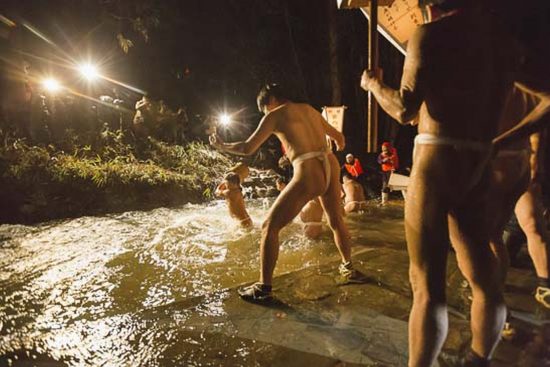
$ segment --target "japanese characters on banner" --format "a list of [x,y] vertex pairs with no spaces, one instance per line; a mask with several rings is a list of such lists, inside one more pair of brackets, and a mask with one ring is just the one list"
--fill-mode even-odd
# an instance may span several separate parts
[[[406,45],[408,40],[418,26],[423,24],[424,17],[421,9],[418,5],[418,0],[395,0],[391,6],[385,6],[379,7],[378,18],[378,29],[382,35],[386,38],[404,54],[406,53]],[[369,19],[369,9],[365,7],[362,10]]]
[[[343,131],[344,113],[346,106],[337,106],[335,107],[323,107],[322,115],[326,120],[329,124],[342,133]],[[327,138],[328,145],[330,146],[330,139]]]

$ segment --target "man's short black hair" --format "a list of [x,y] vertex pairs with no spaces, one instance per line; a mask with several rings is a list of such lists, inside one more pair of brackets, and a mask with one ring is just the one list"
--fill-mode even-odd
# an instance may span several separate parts
[[231,173],[227,173],[224,178],[228,183],[237,184],[235,185],[240,185],[240,176],[237,174],[233,172],[229,172]]
[[257,105],[260,112],[263,112],[264,107],[269,103],[269,98],[273,97],[281,101],[285,101],[290,99],[284,91],[280,84],[274,83],[270,83],[263,86],[260,90],[257,96]]
[[288,184],[288,182],[286,178],[282,176],[279,176],[278,178],[277,176],[276,183]]

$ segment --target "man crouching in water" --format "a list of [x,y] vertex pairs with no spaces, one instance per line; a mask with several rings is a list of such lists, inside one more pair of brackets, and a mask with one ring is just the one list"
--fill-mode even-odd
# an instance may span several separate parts
[[323,228],[323,224],[322,220],[323,214],[323,210],[322,206],[318,197],[317,197],[307,203],[300,212],[299,215],[303,225],[303,231],[305,236],[310,239],[317,239],[321,235]]
[[272,279],[279,251],[279,231],[299,214],[304,205],[314,198],[319,196],[342,260],[339,270],[348,282],[363,282],[365,276],[353,269],[351,261],[351,246],[348,233],[341,214],[340,199],[339,163],[333,153],[327,148],[325,136],[329,136],[336,144],[338,150],[343,150],[345,143],[344,136],[328,124],[318,111],[307,104],[291,102],[277,84],[270,84],[261,89],[257,98],[258,109],[265,114],[255,132],[245,141],[225,144],[216,134],[210,136],[210,141],[213,146],[221,150],[240,155],[252,155],[273,133],[278,137],[286,149],[286,153],[294,168],[294,175],[289,183],[274,202],[262,227],[260,250],[261,265],[259,282],[247,287],[241,288],[238,292],[245,301],[263,302],[272,300]]
[[241,186],[240,185],[240,176],[236,173],[230,172],[224,177],[224,181],[218,185],[215,191],[215,195],[226,199],[231,217],[235,218],[239,221],[241,226],[247,228],[251,227],[253,223],[249,215],[246,210]]
[[[322,218],[324,212],[318,197],[317,197],[307,203],[302,209],[299,214],[300,220],[302,221],[304,234],[307,238],[312,239],[317,239],[321,235],[323,227]],[[284,178],[280,177],[276,180],[276,187],[279,192],[283,191],[287,184]]]
[[357,212],[357,211],[366,210],[368,206],[364,193],[363,186],[358,182],[346,171],[343,174],[343,184],[344,204],[344,209],[346,213]]

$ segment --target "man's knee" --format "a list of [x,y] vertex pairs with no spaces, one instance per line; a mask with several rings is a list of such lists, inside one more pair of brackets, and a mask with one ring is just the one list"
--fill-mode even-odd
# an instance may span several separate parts
[[441,279],[434,279],[437,277],[430,276],[426,270],[411,265],[409,272],[410,281],[415,303],[425,304],[426,306],[436,304],[446,304],[445,281],[445,277],[443,274]]
[[356,211],[357,211],[357,207],[356,203],[349,203],[344,206],[345,213],[350,213]]
[[337,213],[332,213],[327,215],[327,221],[328,225],[331,229],[332,230],[336,230],[340,228],[343,224],[343,219],[341,215]]
[[501,238],[495,238],[496,239],[490,241],[490,247],[495,256],[496,256],[497,262],[500,268],[508,268],[510,265],[510,259],[508,251],[504,243]]
[[271,217],[266,218],[262,224],[262,233],[264,236],[269,234],[278,233],[281,229],[281,227],[278,223],[274,218],[270,216]]
[[475,269],[468,274],[463,274],[468,281],[472,290],[474,296],[480,296],[488,300],[499,301],[502,299],[503,291],[502,270],[499,264],[487,264],[487,266],[482,269]]
[[503,287],[501,286],[502,282],[498,281],[490,285],[484,282],[475,284],[476,283],[470,283],[472,289],[472,293],[473,299],[479,299],[486,303],[491,304],[499,304],[504,302]]

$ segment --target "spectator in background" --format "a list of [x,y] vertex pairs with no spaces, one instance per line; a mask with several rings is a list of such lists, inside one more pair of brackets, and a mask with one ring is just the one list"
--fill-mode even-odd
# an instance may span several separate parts
[[381,203],[383,205],[387,203],[389,196],[389,191],[390,191],[388,183],[392,172],[398,169],[398,157],[396,149],[388,142],[384,142],[382,145],[382,151],[377,160],[381,167],[382,184]]
[[360,162],[357,158],[356,159],[352,153],[346,155],[346,162],[342,168],[343,171],[345,171],[351,175],[353,179],[359,181],[362,177],[364,173],[364,171]]
[[189,118],[187,113],[187,109],[185,106],[181,106],[178,110],[176,116],[178,128],[178,138],[177,143],[182,143],[187,140],[189,133]]
[[133,123],[133,129],[136,136],[143,138],[154,134],[155,128],[155,123],[158,116],[159,108],[153,104],[151,100],[147,96],[143,96],[141,100],[137,101],[135,106],[136,112],[134,116]]
[[156,122],[156,137],[165,142],[175,143],[179,140],[181,124],[178,121],[178,113],[174,112],[165,102],[164,100],[159,100],[159,110],[158,119]]
[[0,131],[29,139],[31,139],[31,106],[33,98],[33,87],[30,81],[30,65],[26,60],[22,60],[11,65],[9,71],[2,75],[2,84],[0,92]]

